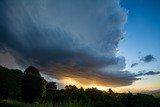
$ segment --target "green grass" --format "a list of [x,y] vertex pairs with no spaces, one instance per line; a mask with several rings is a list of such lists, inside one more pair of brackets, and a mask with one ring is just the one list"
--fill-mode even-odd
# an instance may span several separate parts
[[92,107],[88,104],[85,104],[85,105],[80,102],[79,102],[73,101],[75,102],[61,103],[53,104],[52,102],[44,103],[39,103],[29,104],[25,104],[21,106],[23,107]]
[[10,100],[0,100],[0,107],[21,107],[21,105],[22,103],[16,101]]
[[19,102],[11,100],[1,100],[0,103],[0,107],[91,107],[90,104],[83,104],[80,100],[79,102],[75,101],[70,101],[67,103],[68,102],[64,103],[57,103],[55,104],[51,102],[43,103],[36,102],[31,104]]

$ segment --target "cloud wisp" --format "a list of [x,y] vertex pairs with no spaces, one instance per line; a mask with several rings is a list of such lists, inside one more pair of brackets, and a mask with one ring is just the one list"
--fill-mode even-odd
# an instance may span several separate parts
[[[74,78],[74,79],[83,84],[87,84],[88,85],[94,83],[99,85],[108,86],[123,86],[132,84],[133,80],[134,81],[138,79],[131,73],[127,71],[122,71],[125,67],[125,58],[116,56],[118,46],[119,42],[123,37],[124,25],[127,19],[127,14],[126,10],[121,7],[119,0],[66,0],[46,0],[48,1],[40,0],[13,0],[15,1],[7,0],[1,0],[0,5],[0,42],[2,49],[11,54],[15,58],[17,63],[21,66],[26,67],[30,65],[38,66],[43,72],[55,78],[60,80],[66,77]],[[84,82],[88,79],[88,83]]]
[[132,68],[138,65],[138,63],[134,63],[131,65],[131,69]]
[[144,69],[143,71],[139,71],[138,74],[135,74],[136,77],[140,76],[151,75],[156,75],[160,74],[160,71],[154,72],[156,71],[150,71],[146,72]]
[[146,55],[146,56],[141,58],[140,61],[142,61],[146,63],[148,63],[156,60],[155,56],[154,58],[153,55],[149,54],[150,55]]
[[138,64],[137,62],[132,64],[131,63],[131,68],[135,67],[135,66],[139,65],[140,62],[148,63],[156,60],[156,58],[152,55],[150,54],[145,56],[141,58],[140,59]]

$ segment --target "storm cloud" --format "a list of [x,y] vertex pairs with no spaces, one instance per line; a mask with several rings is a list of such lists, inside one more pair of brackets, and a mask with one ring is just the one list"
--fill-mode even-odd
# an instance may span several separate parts
[[150,55],[146,55],[146,56],[141,58],[140,61],[142,61],[146,63],[153,61],[157,60],[156,59],[156,58],[152,56],[154,55],[149,54]]
[[[47,74],[59,80],[61,80],[66,77],[72,78],[82,84],[88,85],[95,84],[106,86],[123,86],[132,84],[133,81],[137,80],[134,74],[127,71],[122,71],[125,67],[125,58],[122,56],[118,56],[116,55],[119,42],[123,37],[124,25],[127,19],[127,11],[120,6],[120,0],[33,0],[0,0],[0,40],[1,50],[5,51],[13,56],[16,61],[16,63],[23,67],[31,65],[37,66],[42,72]],[[86,80],[88,81],[86,84]]]

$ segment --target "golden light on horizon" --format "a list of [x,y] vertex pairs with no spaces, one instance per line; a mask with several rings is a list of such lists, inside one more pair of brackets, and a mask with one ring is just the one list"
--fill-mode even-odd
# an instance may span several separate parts
[[64,86],[69,85],[76,85],[78,87],[82,87],[83,85],[74,79],[72,78],[66,77],[61,80],[61,82],[62,82]]
[[[94,83],[92,83],[88,81],[87,80],[83,80],[83,78],[77,78],[65,77],[61,79],[61,83],[63,84],[63,88],[67,85],[76,85],[77,88],[79,88],[83,87],[84,89],[91,88],[97,88],[98,90],[107,91],[108,91],[109,87],[110,88],[115,92],[120,92],[118,93],[126,92],[126,93],[130,91],[131,92],[142,92],[148,90],[154,90],[149,88],[150,87],[144,88],[144,85],[142,85],[146,80],[141,81],[137,81],[131,85],[128,86],[114,87],[103,86],[103,85],[92,82]],[[84,83],[84,82],[85,81],[87,81],[85,82],[90,84],[82,84]],[[82,82],[80,81],[84,81]],[[153,88],[155,88],[154,86]]]
[[111,87],[107,87],[96,84],[85,85],[81,83],[75,79],[73,78],[65,77],[60,81],[62,82],[64,86],[69,85],[76,85],[78,88],[83,87],[84,89],[91,88],[97,88],[99,90],[106,91]]

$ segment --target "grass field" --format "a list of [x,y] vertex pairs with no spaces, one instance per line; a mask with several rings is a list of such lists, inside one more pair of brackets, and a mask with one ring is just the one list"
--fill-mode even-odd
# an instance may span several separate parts
[[85,105],[81,102],[73,101],[72,103],[71,101],[67,103],[57,103],[55,104],[51,102],[44,103],[40,103],[36,102],[32,104],[31,104],[20,102],[15,101],[11,100],[1,100],[0,103],[0,107],[91,107],[90,104],[85,104]]

